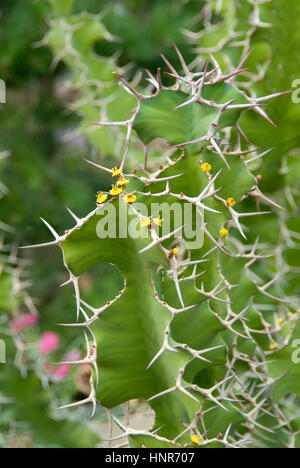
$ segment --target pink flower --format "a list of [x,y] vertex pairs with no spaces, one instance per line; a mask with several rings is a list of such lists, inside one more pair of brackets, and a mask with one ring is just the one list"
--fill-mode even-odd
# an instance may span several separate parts
[[37,323],[38,319],[39,318],[35,315],[31,313],[21,316],[13,321],[12,324],[12,329],[17,332],[18,332],[23,328],[27,328],[31,327]]
[[62,364],[55,370],[54,369],[53,376],[56,377],[58,379],[62,379],[66,377],[70,373],[71,367],[70,365]]
[[48,363],[44,363],[43,367],[46,373],[54,379],[61,380],[68,376],[70,372],[71,368],[71,366],[69,365],[63,364],[56,367],[53,366]]
[[48,331],[42,335],[38,345],[39,351],[42,355],[46,355],[58,348],[59,344],[59,337],[56,333]]

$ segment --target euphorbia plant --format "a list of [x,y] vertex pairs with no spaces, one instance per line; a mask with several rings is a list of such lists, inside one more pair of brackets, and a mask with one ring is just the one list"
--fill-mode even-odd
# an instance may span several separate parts
[[[239,87],[236,78],[243,73],[248,53],[234,71],[224,74],[215,56],[201,69],[191,71],[176,47],[183,73],[167,61],[171,83],[165,84],[159,69],[156,76],[147,72],[153,91],[147,94],[141,89],[136,90],[119,75],[120,85],[136,102],[127,120],[114,122],[101,121],[93,123],[103,127],[125,127],[126,143],[117,168],[91,164],[111,174],[112,189],[108,192],[99,187],[95,209],[82,219],[69,210],[76,224],[61,236],[46,222],[55,239],[43,246],[59,246],[76,296],[75,322],[64,325],[84,331],[87,347],[86,356],[73,365],[91,364],[94,370],[90,383],[90,394],[85,400],[71,403],[62,408],[91,403],[95,414],[98,400],[106,409],[135,398],[148,400],[157,417],[153,431],[136,431],[117,422],[133,447],[181,447],[189,445],[216,447],[281,446],[298,442],[298,423],[289,414],[297,411],[297,404],[279,392],[274,396],[273,385],[290,378],[282,374],[282,363],[290,359],[290,344],[299,327],[296,299],[286,296],[284,284],[280,283],[280,252],[265,244],[262,236],[265,216],[277,217],[281,207],[263,194],[259,186],[260,178],[253,175],[252,168],[268,152],[252,147],[246,136],[247,130],[239,125],[242,114],[255,110],[270,123],[264,103],[284,93],[255,98]],[[123,289],[106,303],[94,308],[80,298],[79,278],[98,263],[113,263],[123,276]],[[168,224],[157,204],[164,203],[171,211],[175,202],[182,210],[191,207],[192,218],[187,222],[202,239],[195,247],[186,232],[186,220],[178,227],[174,216]],[[103,236],[103,215],[113,213],[113,236]],[[122,228],[130,217],[140,229],[139,235],[124,234]],[[282,357],[279,364],[273,362],[273,355]],[[291,382],[292,391],[296,393],[297,383]],[[294,367],[293,378],[298,377]]]

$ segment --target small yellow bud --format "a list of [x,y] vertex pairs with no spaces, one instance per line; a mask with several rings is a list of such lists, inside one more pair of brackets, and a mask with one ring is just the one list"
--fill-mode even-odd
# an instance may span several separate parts
[[180,248],[179,250],[179,247],[176,247],[172,249],[172,251],[173,255],[177,256],[179,252]]
[[278,347],[278,343],[274,342],[276,343],[270,343],[269,347],[270,351],[271,349],[272,351],[277,349]]
[[219,233],[221,237],[221,238],[225,238],[228,237],[229,233],[229,232],[226,228],[222,228]]
[[129,183],[129,180],[127,180],[123,177],[122,177],[117,181],[117,185],[122,187],[125,186]]
[[202,171],[206,173],[208,173],[212,168],[212,166],[208,163],[203,163],[201,166]]
[[227,200],[227,205],[232,207],[233,206],[237,203],[235,201],[234,198],[230,197],[229,197]]
[[116,196],[122,193],[122,188],[120,188],[115,185],[113,185],[111,191],[110,189],[110,193],[112,196]]
[[121,174],[121,170],[117,167],[115,167],[111,170],[113,170],[113,172],[112,176],[115,177],[119,176]]
[[124,198],[127,203],[131,204],[135,202],[137,198],[134,194],[127,194]]
[[200,436],[196,435],[191,435],[191,441],[195,444],[199,445],[202,444],[203,441],[202,440]]
[[284,323],[284,318],[280,317],[279,319],[278,317],[278,324],[281,325]]
[[162,220],[159,216],[158,218],[154,218],[153,220],[154,224],[160,227],[162,227]]
[[107,200],[108,196],[109,195],[102,193],[104,192],[98,192],[97,195],[97,199],[96,203],[98,204],[102,204],[103,203]]
[[140,225],[143,227],[147,227],[151,225],[151,219],[149,218],[144,218],[140,221]]

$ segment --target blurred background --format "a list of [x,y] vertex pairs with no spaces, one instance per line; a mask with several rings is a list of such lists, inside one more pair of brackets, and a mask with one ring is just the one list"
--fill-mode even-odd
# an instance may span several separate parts
[[[299,58],[299,16],[287,14],[285,2],[278,0],[262,5],[260,24],[249,23],[254,2],[243,1],[125,0],[0,0],[0,78],[6,82],[6,103],[0,106],[0,180],[8,189],[0,203],[0,221],[4,223],[0,275],[0,335],[8,343],[6,367],[0,364],[0,446],[32,447],[41,446],[57,447],[95,446],[101,443],[101,424],[106,422],[106,411],[100,412],[96,422],[90,423],[88,411],[80,409],[67,418],[66,413],[59,415],[53,409],[58,402],[85,397],[88,392],[89,369],[54,368],[51,363],[73,353],[80,356],[82,343],[72,331],[57,334],[56,322],[69,322],[74,312],[73,290],[59,287],[67,278],[60,253],[51,249],[22,251],[20,260],[16,256],[16,247],[50,241],[50,234],[41,221],[41,217],[50,222],[60,234],[73,225],[66,206],[81,217],[94,208],[96,190],[108,188],[109,181],[105,174],[86,164],[82,158],[101,162],[111,167],[118,164],[122,137],[107,130],[93,132],[87,123],[103,116],[121,120],[133,106],[133,100],[122,92],[112,74],[113,70],[124,74],[138,86],[146,86],[144,67],[155,73],[158,67],[168,70],[159,54],[164,54],[172,64],[177,61],[173,46],[175,42],[188,63],[203,63],[209,52],[213,52],[224,67],[229,67],[229,62],[236,64],[249,46],[255,46],[255,51],[248,63],[247,79],[253,82],[257,93],[264,94],[291,89],[292,82],[300,75]],[[299,150],[299,106],[293,106],[289,95],[269,104],[268,113],[279,129],[260,130],[260,118],[254,114],[247,122],[249,139],[258,146],[273,147],[272,159],[257,168],[263,178],[262,186],[270,195],[284,187],[288,175],[282,170],[284,157],[295,157],[295,149]],[[111,298],[123,282],[120,276],[110,265],[101,265],[80,280],[84,296],[91,304]],[[104,273],[107,282],[97,282],[97,278]],[[133,411],[140,411],[141,404],[133,403]],[[232,34],[233,27],[240,32],[238,36]],[[271,240],[275,242],[274,233],[269,232]],[[146,408],[142,405],[142,413],[148,415]],[[272,25],[266,27],[265,16]],[[207,31],[208,23],[216,25]],[[297,187],[293,179],[290,184]]]

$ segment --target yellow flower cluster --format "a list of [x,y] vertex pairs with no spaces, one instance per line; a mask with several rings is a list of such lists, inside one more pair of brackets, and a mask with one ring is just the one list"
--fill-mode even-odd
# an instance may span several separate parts
[[134,194],[128,193],[130,194],[126,194],[126,197],[125,195],[124,199],[128,204],[131,204],[135,202],[137,198]]
[[115,166],[112,170],[112,177],[119,177],[119,180],[115,183],[117,184],[113,184],[111,190],[110,189],[110,194],[113,196],[117,196],[121,194],[123,192],[123,188],[121,187],[126,187],[126,184],[130,181],[125,181],[125,179],[123,175],[122,176],[122,171],[117,167]]
[[115,167],[111,170],[113,170],[112,176],[115,177],[119,176],[120,174],[121,176],[121,170],[117,167]]
[[129,182],[129,180],[126,180],[122,175],[118,181],[117,180],[117,185],[123,187],[125,187]]
[[212,168],[212,166],[208,163],[203,163],[201,166],[201,168],[204,173],[208,173]]
[[112,185],[112,187],[110,191],[110,194],[113,196],[117,196],[122,193],[122,188],[121,188],[116,185]]
[[191,440],[194,444],[199,445],[203,443],[203,441],[200,436],[196,435],[191,435]]
[[235,198],[230,197],[228,198],[227,199],[227,205],[231,207],[235,205],[236,203],[234,199]]
[[154,224],[160,227],[162,227],[162,220],[159,216],[158,218],[154,218],[153,220]]
[[[115,166],[112,170],[112,177],[119,177],[119,180],[115,183],[117,184],[113,184],[109,192],[111,196],[115,197],[123,193],[123,189],[126,189],[126,185],[130,182],[122,175],[122,171],[119,168]],[[101,204],[105,202],[109,195],[102,192],[98,192],[97,195],[97,204]],[[125,201],[130,204],[135,202],[137,198],[134,194],[126,194],[124,198]]]
[[143,218],[142,220],[141,218],[140,225],[143,227],[147,227],[151,225],[151,219],[149,218]]
[[221,238],[225,238],[228,237],[229,233],[229,232],[226,228],[222,228],[219,233],[221,237]]
[[179,250],[179,247],[176,247],[172,249],[172,251],[173,255],[177,256],[179,252],[180,248]]
[[102,204],[103,203],[107,200],[108,196],[109,195],[105,194],[104,193],[99,191],[97,194],[97,199],[96,203],[98,204]]

